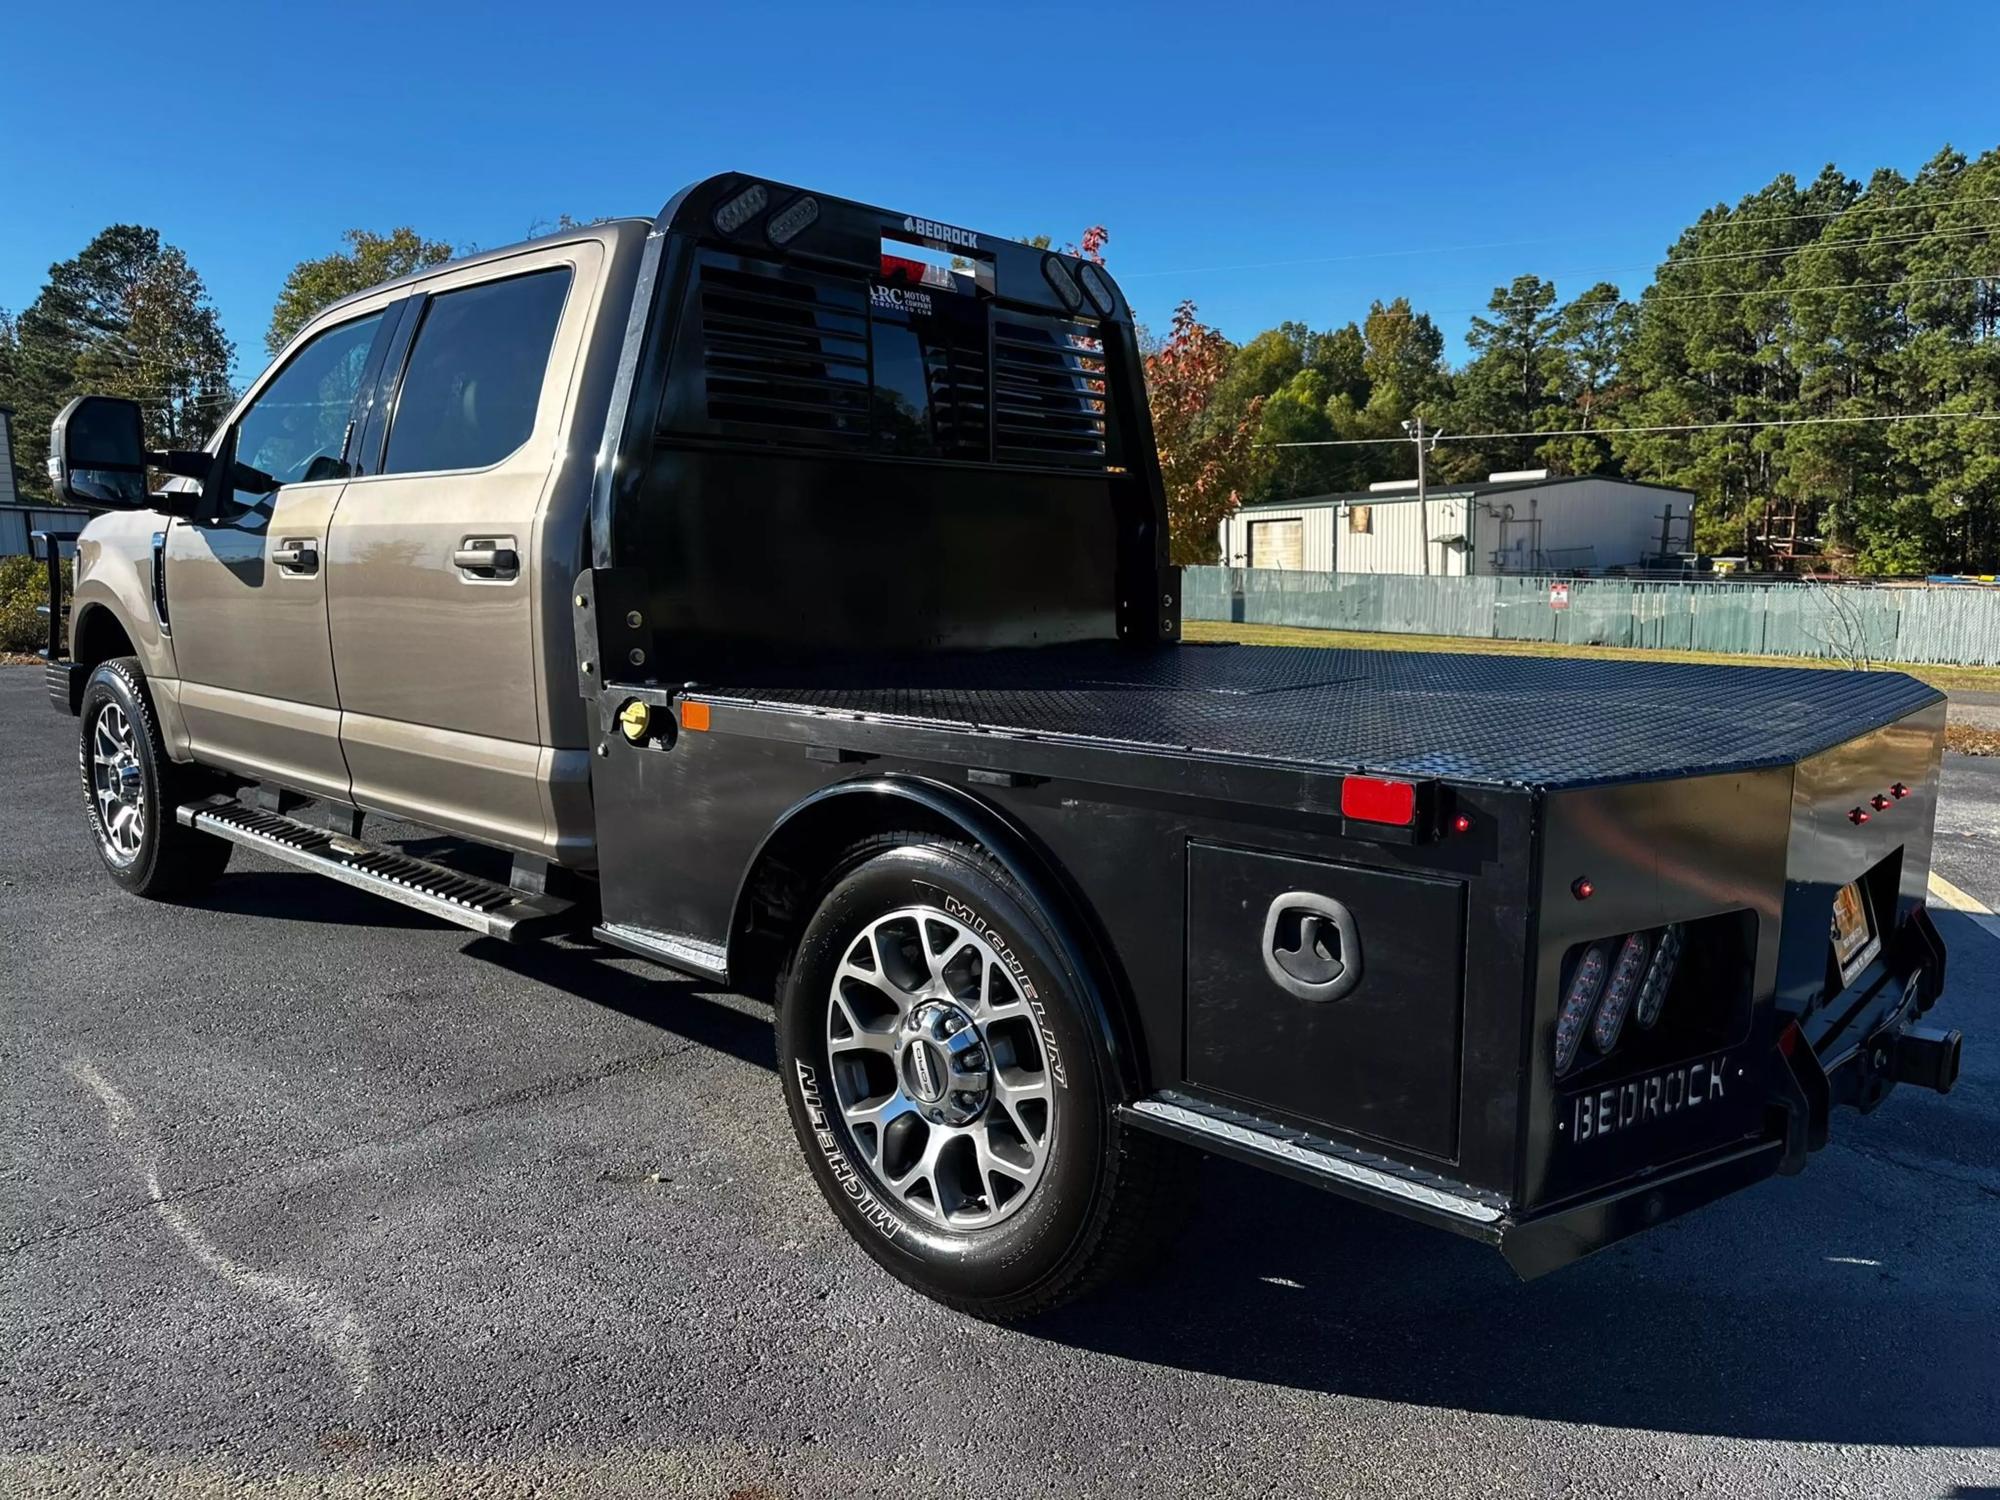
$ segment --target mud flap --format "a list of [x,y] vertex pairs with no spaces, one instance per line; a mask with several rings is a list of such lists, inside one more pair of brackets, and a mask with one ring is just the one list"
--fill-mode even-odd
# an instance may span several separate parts
[[1780,1035],[1775,1063],[1771,1109],[1775,1127],[1770,1133],[1783,1141],[1783,1151],[1776,1170],[1783,1175],[1795,1175],[1804,1169],[1808,1156],[1827,1144],[1831,1107],[1831,1086],[1827,1074],[1795,1021]]

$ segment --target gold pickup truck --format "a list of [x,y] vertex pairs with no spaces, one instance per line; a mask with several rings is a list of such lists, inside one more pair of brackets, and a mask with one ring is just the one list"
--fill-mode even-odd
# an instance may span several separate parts
[[[109,877],[139,895],[167,898],[218,878],[237,844],[507,941],[570,930],[775,1003],[781,1087],[825,1200],[878,1261],[917,1289],[989,1317],[1023,1316],[1075,1295],[1149,1240],[1154,1213],[1187,1190],[1183,1147],[1232,1156],[1493,1245],[1532,1276],[1773,1173],[1801,1169],[1839,1104],[1872,1109],[1900,1082],[1950,1088],[1960,1039],[1920,1023],[1943,984],[1944,953],[1924,908],[1945,705],[1905,675],[1186,645],[1132,313],[1099,263],[738,173],[678,194],[656,218],[594,224],[418,273],[323,310],[253,384],[204,451],[149,453],[132,403],[82,397],[54,424],[51,475],[66,498],[94,507],[47,667],[52,699],[79,718],[84,810]],[[383,818],[451,836],[459,853],[422,858],[376,833]]]

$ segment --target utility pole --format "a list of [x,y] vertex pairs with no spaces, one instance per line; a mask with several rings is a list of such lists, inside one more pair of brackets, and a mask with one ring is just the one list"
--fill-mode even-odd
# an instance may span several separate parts
[[[1417,492],[1422,543],[1422,574],[1427,577],[1431,573],[1429,549],[1430,545],[1427,494],[1426,436],[1421,417],[1417,416],[1400,424],[1415,442],[1417,458]],[[1442,433],[1432,433],[1429,446],[1433,447]]]

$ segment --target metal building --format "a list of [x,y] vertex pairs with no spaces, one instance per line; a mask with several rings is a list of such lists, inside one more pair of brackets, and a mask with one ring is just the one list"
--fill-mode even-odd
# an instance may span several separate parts
[[18,502],[18,488],[15,474],[12,435],[13,413],[11,408],[0,406],[0,505],[12,505]]
[[[1424,505],[1418,505],[1414,481],[1386,483],[1364,491],[1245,506],[1221,524],[1221,559],[1228,566],[1350,573],[1485,576],[1500,574],[1594,574],[1639,568],[1660,555],[1687,549],[1694,495],[1689,491],[1605,476],[1552,477],[1544,470],[1492,475],[1486,482],[1430,485]],[[1424,565],[1426,520],[1430,568]]]

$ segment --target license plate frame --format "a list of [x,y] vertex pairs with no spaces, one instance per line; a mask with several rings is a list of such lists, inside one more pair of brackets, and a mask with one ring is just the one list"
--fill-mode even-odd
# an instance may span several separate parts
[[1829,937],[1843,988],[1851,985],[1861,972],[1880,954],[1882,945],[1872,909],[1862,882],[1857,880],[1847,883],[1834,894]]

